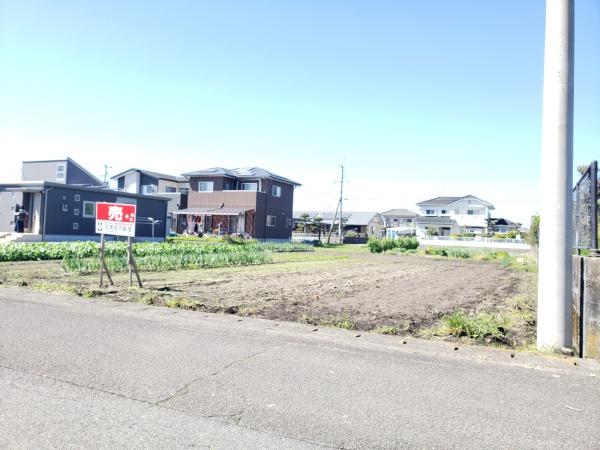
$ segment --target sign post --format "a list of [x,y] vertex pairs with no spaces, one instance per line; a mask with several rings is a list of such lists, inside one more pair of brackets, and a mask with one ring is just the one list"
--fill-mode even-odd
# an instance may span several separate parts
[[104,255],[105,245],[104,234],[128,237],[127,256],[129,272],[129,286],[133,285],[132,272],[135,272],[139,287],[142,287],[142,283],[133,254],[132,242],[135,235],[136,213],[136,205],[115,203],[98,202],[96,205],[96,233],[101,234],[100,258],[101,262],[100,273],[100,286],[102,286],[103,280],[103,273],[105,270],[111,283],[114,284],[106,263]]

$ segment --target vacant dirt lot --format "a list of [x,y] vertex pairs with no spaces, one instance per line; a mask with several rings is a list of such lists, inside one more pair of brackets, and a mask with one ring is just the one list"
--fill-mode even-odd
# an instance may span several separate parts
[[76,275],[63,272],[59,262],[5,263],[0,264],[0,283],[10,286],[18,285],[40,290],[73,292],[86,297],[102,297],[118,301],[138,301],[150,304],[182,307],[196,310],[258,316],[272,319],[298,321],[320,325],[329,325],[367,330],[383,326],[392,326],[403,331],[413,331],[457,309],[491,309],[503,305],[506,300],[525,291],[531,284],[533,277],[530,273],[502,269],[497,263],[406,256],[372,255],[362,250],[325,249],[312,253],[276,254],[274,263],[270,265],[143,274],[144,289],[126,287],[126,274],[116,275],[116,287],[98,288],[98,275]]

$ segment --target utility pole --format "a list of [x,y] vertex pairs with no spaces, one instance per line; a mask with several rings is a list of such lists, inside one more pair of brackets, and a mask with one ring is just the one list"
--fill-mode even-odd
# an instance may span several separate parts
[[106,163],[104,165],[104,180],[103,180],[105,187],[107,184],[108,174],[108,170],[113,168]]
[[343,209],[343,194],[344,172],[344,165],[341,165],[340,193],[339,204],[339,211],[340,211],[338,231],[339,235],[339,243],[342,244],[343,242],[343,213],[342,215]]
[[556,347],[572,347],[572,329],[571,321],[572,309],[572,241],[571,236],[572,226],[573,108],[574,30],[574,0],[546,0],[546,16],[544,70],[541,168],[541,187],[542,195],[540,227],[537,324],[537,349],[546,349]]

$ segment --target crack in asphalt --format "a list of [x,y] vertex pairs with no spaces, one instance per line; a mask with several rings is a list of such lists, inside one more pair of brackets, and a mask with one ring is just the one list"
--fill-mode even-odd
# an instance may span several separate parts
[[192,379],[186,383],[180,388],[171,394],[155,402],[155,404],[160,405],[176,398],[184,396],[188,394],[191,387],[195,384],[204,381],[210,380],[211,378],[221,374],[232,367],[243,363],[258,356],[264,355],[268,352],[281,347],[279,346],[275,346],[264,351],[256,352],[242,358],[230,362],[218,369],[206,375]]
[[[300,443],[310,444],[321,448],[332,449],[342,449],[346,448],[337,445],[333,446],[310,440],[298,438],[246,425],[240,425],[242,417],[249,407],[249,404],[240,410],[229,414],[196,414],[176,408],[167,406],[161,403],[125,395],[120,393],[95,387],[88,384],[84,384],[58,378],[22,369],[0,364],[0,369],[4,369],[10,371],[26,375],[69,385],[75,387],[107,395],[119,397],[119,398],[144,404],[151,407],[157,407],[191,416],[210,420],[214,420],[248,430],[281,438]],[[234,365],[264,354],[281,346],[276,346],[266,350],[252,354],[246,357],[231,362],[220,369],[209,374],[209,377],[219,374],[223,372]],[[59,396],[53,397],[44,396],[48,398],[54,398],[58,400],[72,400],[63,398]],[[13,384],[13,387],[20,389],[20,388]],[[226,419],[233,419],[230,423]]]

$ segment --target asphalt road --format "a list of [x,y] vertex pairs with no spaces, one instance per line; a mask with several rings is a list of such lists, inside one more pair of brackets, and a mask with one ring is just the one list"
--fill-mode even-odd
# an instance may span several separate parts
[[337,448],[600,448],[600,365],[594,362],[538,356],[472,347],[408,339],[331,329],[318,329],[301,325],[169,309],[0,288],[0,448]]

